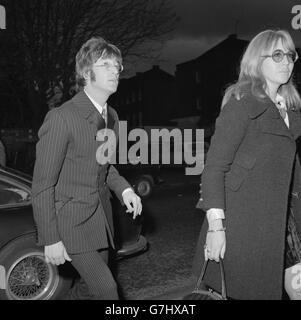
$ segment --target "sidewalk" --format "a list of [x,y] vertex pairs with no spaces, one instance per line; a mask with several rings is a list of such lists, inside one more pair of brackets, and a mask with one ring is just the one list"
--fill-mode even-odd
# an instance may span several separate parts
[[[179,286],[172,288],[168,290],[162,294],[153,296],[147,297],[141,300],[182,300],[184,296],[191,293],[194,289],[196,284],[195,279],[188,279],[184,285]],[[139,300],[141,299],[137,299],[135,300]]]
[[179,300],[194,289],[194,284],[191,279],[191,269],[199,232],[203,221],[203,215],[200,210],[194,209],[197,202],[199,190],[199,176],[187,176],[183,175],[183,170],[164,170],[161,177],[166,181],[155,188],[152,196],[144,202],[144,212],[143,233],[147,239],[149,244],[149,249],[144,253],[136,257],[122,261],[118,265],[117,279],[122,289],[123,296],[125,300],[163,300],[168,299],[175,300]]

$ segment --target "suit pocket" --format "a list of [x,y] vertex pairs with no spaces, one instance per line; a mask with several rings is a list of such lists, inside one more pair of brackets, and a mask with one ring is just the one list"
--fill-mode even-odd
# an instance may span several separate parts
[[226,187],[232,189],[230,190],[236,191],[239,189],[243,182],[246,178],[255,165],[256,161],[256,158],[247,154],[243,153],[238,153],[235,157],[230,170],[227,174],[226,172],[225,181],[225,185]]
[[260,122],[261,131],[266,134],[269,134],[283,136],[290,136],[290,132],[289,129],[288,129],[280,116],[278,117],[280,118],[266,119],[262,119]]
[[84,223],[92,217],[95,214],[99,204],[99,199],[97,193],[94,195],[84,199],[77,199],[73,198],[66,202],[63,207],[62,206],[58,215],[59,222],[63,225],[71,227],[75,227]]
[[72,201],[73,198],[71,198],[73,197],[69,198],[65,200],[61,200],[55,201],[55,208],[56,214],[60,214],[59,213],[64,206],[69,202]]

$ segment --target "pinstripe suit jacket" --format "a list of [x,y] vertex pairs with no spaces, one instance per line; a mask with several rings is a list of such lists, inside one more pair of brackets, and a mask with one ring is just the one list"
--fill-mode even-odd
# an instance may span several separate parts
[[[113,226],[112,211],[110,201],[110,189],[114,191],[118,197],[122,201],[121,193],[130,186],[127,182],[111,164],[99,165],[96,160],[96,151],[101,143],[95,140],[97,129],[95,121],[95,114],[97,110],[83,91],[81,91],[63,105],[48,112],[38,134],[39,138],[36,148],[36,160],[34,171],[32,189],[32,200],[34,217],[38,231],[38,245],[50,245],[62,240],[68,253],[78,253],[108,247],[110,241],[113,246]],[[117,137],[119,125],[117,113],[109,106],[107,126],[115,131]]]

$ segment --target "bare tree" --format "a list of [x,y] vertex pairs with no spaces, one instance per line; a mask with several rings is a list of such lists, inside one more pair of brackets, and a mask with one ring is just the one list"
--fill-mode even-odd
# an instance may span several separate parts
[[58,92],[62,94],[55,103],[59,104],[69,98],[74,84],[74,66],[75,54],[83,43],[93,35],[99,35],[118,46],[126,59],[146,58],[155,51],[148,50],[169,34],[174,29],[177,19],[173,11],[169,0],[21,0],[4,0],[4,5],[7,10],[7,30],[0,40],[1,51],[6,52],[6,58],[11,61],[6,65],[7,74],[15,74],[22,85],[26,87],[28,105],[32,111],[38,126],[49,107],[49,103]]

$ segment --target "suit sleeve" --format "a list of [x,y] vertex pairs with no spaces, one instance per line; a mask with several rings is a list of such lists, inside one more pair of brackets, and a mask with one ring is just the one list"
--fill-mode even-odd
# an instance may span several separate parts
[[123,203],[122,196],[122,192],[127,188],[131,188],[131,186],[124,177],[121,176],[116,168],[112,165],[110,165],[108,171],[107,179],[107,183],[110,189],[113,190],[116,195],[120,201],[122,203]]
[[66,123],[55,108],[47,114],[38,134],[39,136],[39,140],[36,146],[36,160],[34,169],[32,189],[32,198],[33,212],[38,231],[38,241],[40,245],[51,245],[61,240],[58,232],[55,207],[55,195],[54,191],[66,154],[68,143],[68,135]]
[[229,171],[237,150],[241,143],[245,135],[250,119],[242,100],[238,101],[232,98],[224,107],[216,121],[216,126],[214,135],[212,138],[204,170],[202,174],[202,203],[198,203],[197,207],[207,210],[211,208],[216,208],[225,209],[225,173]]
[[[131,186],[124,177],[121,176],[118,171],[113,165],[109,165],[107,177],[106,181],[110,189],[113,190],[116,195],[120,201],[123,204],[122,193],[126,188],[131,188]],[[113,113],[113,116],[115,120],[114,131],[117,138],[117,142],[118,142],[119,126],[119,121],[117,113],[112,107],[111,109]]]

